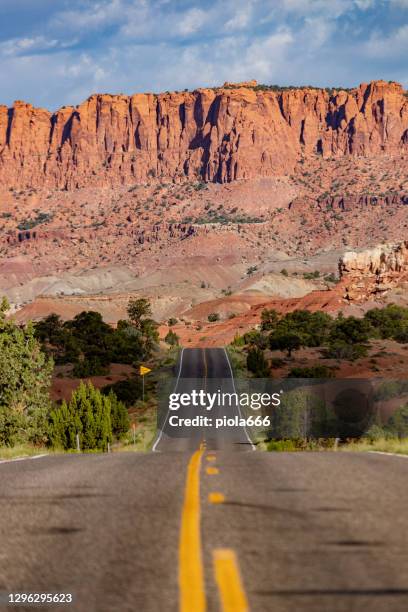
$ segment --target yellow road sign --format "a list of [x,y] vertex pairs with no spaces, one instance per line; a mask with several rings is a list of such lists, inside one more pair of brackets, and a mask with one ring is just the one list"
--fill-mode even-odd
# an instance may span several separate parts
[[151,372],[151,369],[145,366],[142,366],[141,364],[139,371],[141,376],[143,376],[148,373]]

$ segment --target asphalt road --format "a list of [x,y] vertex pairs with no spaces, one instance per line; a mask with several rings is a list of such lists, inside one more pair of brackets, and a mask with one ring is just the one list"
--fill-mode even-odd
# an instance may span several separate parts
[[[217,402],[210,412],[189,406],[180,408],[174,412],[168,410],[167,394],[165,404],[163,408],[163,424],[152,450],[160,452],[196,450],[201,442],[205,440],[207,449],[219,450],[242,451],[254,450],[248,431],[242,427],[224,427],[185,425],[178,427],[171,425],[171,417],[177,417],[178,421],[188,418],[195,414],[211,416],[213,420],[224,417],[241,416],[237,404],[223,405]],[[214,394],[220,390],[224,393],[234,394],[235,386],[229,359],[225,350],[221,348],[208,349],[200,348],[193,349],[184,349],[177,367],[171,391],[180,395],[194,390]]]
[[[251,446],[233,438],[229,447],[219,440],[205,443],[197,436],[197,448],[166,453],[166,438],[154,453],[113,453],[109,455],[66,455],[0,464],[0,592],[72,592],[74,604],[51,608],[84,612],[159,611],[187,610],[198,612],[203,609],[238,612],[248,606],[254,612],[366,612],[406,612],[408,608],[408,458],[381,455],[339,452],[309,453],[253,453]],[[0,609],[29,610],[33,607],[0,605]]]

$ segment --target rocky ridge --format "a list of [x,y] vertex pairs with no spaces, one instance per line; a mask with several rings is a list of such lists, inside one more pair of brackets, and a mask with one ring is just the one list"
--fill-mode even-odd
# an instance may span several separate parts
[[250,82],[211,89],[199,89],[193,92],[123,95],[94,95],[77,107],[64,107],[53,113],[20,101],[15,102],[13,107],[0,106],[0,180],[4,189],[48,188],[69,189],[95,185],[108,187],[132,184],[157,177],[175,180],[185,177],[223,183],[237,180],[288,174],[298,161],[310,155],[318,155],[324,158],[351,156],[405,156],[408,151],[408,100],[401,84],[376,81],[350,90],[331,91],[307,88],[274,90]]

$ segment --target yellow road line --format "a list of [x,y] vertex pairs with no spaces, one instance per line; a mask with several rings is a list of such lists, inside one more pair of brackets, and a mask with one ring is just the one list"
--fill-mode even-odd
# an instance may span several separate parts
[[180,597],[179,608],[180,612],[204,612],[206,608],[205,586],[201,544],[200,515],[200,469],[203,450],[201,449],[194,453],[190,460],[188,467],[182,515],[179,548],[179,583]]
[[217,504],[224,503],[225,501],[225,497],[222,493],[218,492],[213,492],[208,495],[208,499],[210,503]]
[[240,574],[237,559],[234,551],[230,549],[214,549],[213,554],[214,572],[216,581],[218,586],[221,604],[221,610],[224,612],[249,612],[249,607]]
[[219,474],[219,469],[215,467],[207,467],[206,469],[206,473],[209,475],[214,475]]
[[208,455],[207,454],[206,459],[208,462],[212,462],[216,461],[216,456],[214,455]]
[[205,382],[206,382],[208,375],[208,366],[207,361],[205,348],[202,349],[202,350],[204,365],[204,376]]

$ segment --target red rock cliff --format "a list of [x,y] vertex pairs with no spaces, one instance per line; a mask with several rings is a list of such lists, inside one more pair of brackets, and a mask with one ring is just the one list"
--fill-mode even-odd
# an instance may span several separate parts
[[17,101],[11,109],[0,105],[0,179],[2,187],[22,189],[30,187],[71,188],[92,185],[130,184],[154,176],[174,178],[181,175],[222,182],[290,172],[295,162],[302,155],[317,153],[324,156],[400,154],[408,151],[408,100],[401,85],[379,81],[352,90],[330,94],[324,90],[302,89],[267,91],[251,86],[210,90],[206,89],[183,93],[120,95],[94,95],[77,107],[64,107],[54,113]]

